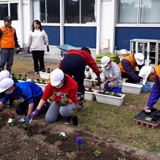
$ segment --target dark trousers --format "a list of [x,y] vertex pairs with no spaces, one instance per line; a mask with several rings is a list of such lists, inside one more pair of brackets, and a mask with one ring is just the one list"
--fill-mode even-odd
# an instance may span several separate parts
[[62,62],[61,68],[63,72],[67,74],[72,77],[73,75],[74,77],[74,78],[78,85],[78,92],[80,92],[84,93],[84,85],[83,87],[84,79],[85,63],[84,59],[80,55],[74,54],[70,54],[66,56],[65,56]]
[[[37,72],[43,70],[45,68],[44,65],[44,51],[32,51],[32,55],[34,62],[34,68],[35,72]],[[40,68],[38,62],[38,60],[40,64]]]
[[[28,105],[28,102],[26,101],[22,102],[18,105],[18,106],[16,110],[16,113],[20,115],[24,114],[27,115],[29,103]],[[34,104],[33,111],[36,109],[38,105],[41,98],[42,97],[36,97],[38,98],[34,98]]]
[[[122,72],[121,71],[122,79],[124,78],[128,78],[129,79],[125,82],[131,83],[135,83],[137,82],[133,80],[130,76],[125,74]],[[139,73],[139,71],[135,71],[135,74],[138,75]]]

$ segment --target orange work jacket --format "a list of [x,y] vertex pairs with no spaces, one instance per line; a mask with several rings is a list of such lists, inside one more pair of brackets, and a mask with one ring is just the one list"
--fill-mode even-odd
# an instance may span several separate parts
[[125,59],[129,61],[131,64],[133,70],[135,71],[137,66],[139,66],[137,64],[133,63],[133,60],[134,56],[133,58],[134,54],[135,53],[131,54],[125,57],[120,61],[119,66],[119,67],[122,73],[123,72],[125,74],[127,74],[123,67],[121,63],[121,61]]
[[0,28],[2,31],[2,35],[0,41],[0,47],[3,48],[15,48],[15,41],[14,40],[15,30],[12,26],[11,29],[7,29],[5,25]]

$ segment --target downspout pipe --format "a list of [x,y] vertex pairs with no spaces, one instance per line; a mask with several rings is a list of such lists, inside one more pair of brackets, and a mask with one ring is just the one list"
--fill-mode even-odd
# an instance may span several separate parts
[[64,11],[63,13],[64,10],[63,5],[64,7],[63,2],[65,1],[61,0],[60,1],[60,45],[63,45],[64,43],[64,17],[63,19]]
[[23,13],[22,9],[23,5],[22,4],[22,0],[19,0],[19,10],[20,14],[19,15],[20,27],[21,39],[20,44],[20,48],[21,48],[25,47],[23,45],[24,41],[23,30]]
[[98,55],[100,50],[100,36],[101,22],[101,0],[97,0],[97,28],[96,32],[97,30],[96,44],[96,55]]

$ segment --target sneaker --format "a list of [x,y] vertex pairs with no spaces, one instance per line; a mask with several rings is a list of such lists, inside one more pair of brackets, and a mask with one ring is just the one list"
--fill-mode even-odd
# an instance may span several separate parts
[[14,105],[12,104],[8,104],[7,107],[10,108]]
[[32,75],[38,75],[39,73],[40,72],[36,72]]
[[66,117],[64,123],[65,124],[71,124],[72,122],[72,116],[68,116],[70,117]]
[[78,112],[83,112],[86,108],[83,106],[78,108]]

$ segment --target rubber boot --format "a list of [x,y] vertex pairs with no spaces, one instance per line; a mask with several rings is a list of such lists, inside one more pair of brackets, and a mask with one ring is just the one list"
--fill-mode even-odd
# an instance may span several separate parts
[[81,112],[85,110],[86,108],[84,106],[84,93],[80,92],[77,92],[78,106],[78,112]]
[[8,67],[7,65],[7,69],[11,74],[11,67]]

